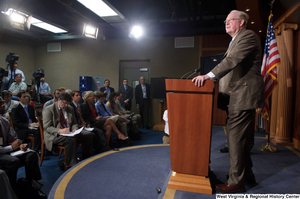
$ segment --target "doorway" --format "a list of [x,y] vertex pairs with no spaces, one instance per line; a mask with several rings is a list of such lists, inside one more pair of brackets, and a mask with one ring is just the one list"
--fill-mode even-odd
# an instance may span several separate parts
[[119,86],[120,88],[123,84],[123,80],[124,78],[128,79],[128,85],[133,88],[133,93],[132,106],[131,111],[135,113],[139,113],[139,109],[137,107],[136,109],[135,94],[135,87],[139,84],[139,80],[141,76],[145,76],[145,82],[149,84],[150,82],[150,60],[121,60],[120,63],[120,75]]

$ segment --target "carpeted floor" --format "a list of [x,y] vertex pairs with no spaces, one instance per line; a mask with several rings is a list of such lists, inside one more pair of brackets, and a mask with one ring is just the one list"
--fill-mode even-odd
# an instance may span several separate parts
[[[44,161],[41,170],[43,178],[41,181],[45,186],[41,189],[51,198],[123,198],[162,198],[166,199],[171,198],[182,198],[186,199],[199,198],[216,198],[216,192],[211,195],[171,190],[166,188],[171,173],[170,164],[169,147],[160,145],[158,146],[150,146],[146,144],[162,144],[161,138],[164,132],[143,130],[142,139],[132,144],[138,147],[131,147],[123,148],[118,152],[109,152],[95,156],[82,162],[78,165],[65,173],[59,170],[57,164],[58,158],[50,155],[50,160]],[[289,193],[300,194],[300,154],[298,150],[292,147],[277,147],[278,153],[272,153],[260,151],[259,147],[266,144],[265,134],[256,134],[255,145],[252,150],[253,170],[256,176],[257,184],[253,185],[247,185],[247,194],[254,194],[275,193],[282,194]],[[223,127],[214,126],[212,132],[210,176],[212,187],[216,184],[226,182],[225,174],[228,173],[229,165],[229,158],[227,153],[219,153],[219,149],[224,147],[226,138]],[[18,177],[24,177],[24,169],[19,170]],[[161,193],[157,193],[156,187],[161,188]]]

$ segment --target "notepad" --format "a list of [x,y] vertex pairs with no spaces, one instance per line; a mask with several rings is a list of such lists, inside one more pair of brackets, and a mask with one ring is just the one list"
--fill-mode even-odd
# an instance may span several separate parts
[[26,149],[28,150],[24,151],[20,150],[10,153],[11,156],[19,156],[25,153],[31,152],[32,150],[28,148]]
[[72,137],[78,134],[82,131],[84,127],[81,128],[73,132],[71,132],[68,134],[61,134],[59,135]]

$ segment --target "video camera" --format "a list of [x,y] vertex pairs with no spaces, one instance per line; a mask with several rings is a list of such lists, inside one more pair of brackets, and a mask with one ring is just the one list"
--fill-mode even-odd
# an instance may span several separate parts
[[13,63],[12,64],[16,61],[18,61],[19,57],[18,55],[15,55],[15,53],[11,53],[11,51],[6,57],[6,62],[11,63],[9,64]]
[[0,68],[0,81],[2,81],[3,77],[7,77],[8,75],[8,71],[4,70],[6,69]]
[[34,77],[36,82],[39,82],[40,80],[40,78],[44,77],[44,70],[39,68],[38,68],[36,72],[33,73],[33,77]]

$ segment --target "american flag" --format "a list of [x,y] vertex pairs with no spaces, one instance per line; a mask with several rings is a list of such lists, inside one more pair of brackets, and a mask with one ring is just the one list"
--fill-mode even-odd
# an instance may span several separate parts
[[261,73],[263,77],[265,86],[265,103],[264,108],[260,108],[256,111],[261,114],[265,119],[269,120],[269,110],[270,106],[269,102],[269,98],[273,90],[277,84],[277,68],[276,68],[280,63],[280,59],[275,36],[274,32],[273,23],[273,16],[272,13],[269,17],[269,21],[267,35],[265,43],[264,54],[262,62],[262,66]]

